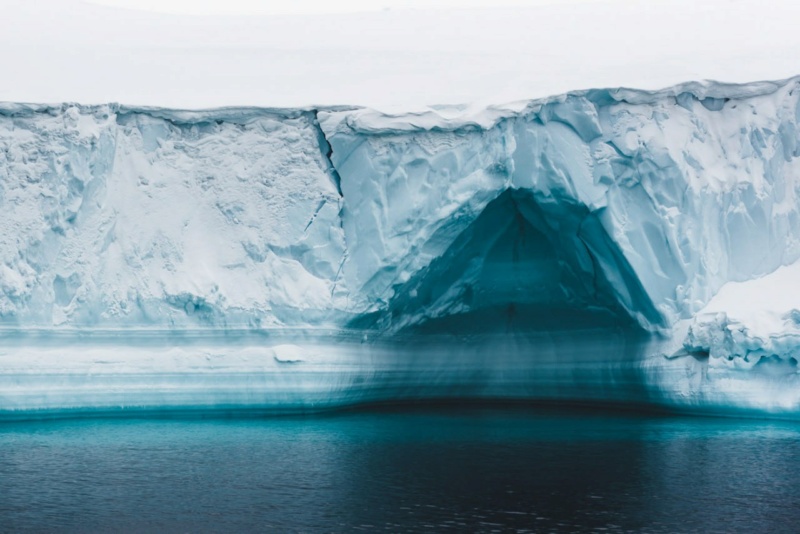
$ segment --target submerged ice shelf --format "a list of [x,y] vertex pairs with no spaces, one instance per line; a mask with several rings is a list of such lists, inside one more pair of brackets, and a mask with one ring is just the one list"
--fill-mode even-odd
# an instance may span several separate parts
[[697,410],[800,414],[796,323],[795,274],[800,256],[800,77],[780,82],[739,85],[689,83],[660,91],[592,90],[461,114],[454,107],[392,117],[367,108],[174,110],[118,106],[2,104],[0,119],[0,412],[185,407],[322,408],[362,402],[460,397],[642,403]]

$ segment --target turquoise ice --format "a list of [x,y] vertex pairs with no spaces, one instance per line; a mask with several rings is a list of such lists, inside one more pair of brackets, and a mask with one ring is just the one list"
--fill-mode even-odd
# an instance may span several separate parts
[[[792,306],[743,317],[708,315],[706,307],[722,288],[745,287],[800,259],[800,148],[798,78],[780,82],[739,85],[689,83],[660,91],[591,90],[469,113],[442,107],[423,114],[389,115],[367,108],[230,108],[195,112],[114,105],[2,105],[0,130],[0,410],[9,415],[37,411],[255,407],[266,410],[322,409],[355,403],[447,398],[480,398],[634,403],[704,411],[745,411],[796,416],[800,406]],[[786,290],[782,281],[762,296]],[[743,335],[729,335],[735,323]]]

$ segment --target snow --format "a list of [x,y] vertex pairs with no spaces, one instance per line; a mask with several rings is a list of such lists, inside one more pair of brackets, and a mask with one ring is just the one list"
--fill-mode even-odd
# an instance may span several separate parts
[[195,325],[226,327],[275,323],[285,308],[331,310],[343,307],[334,288],[345,245],[338,221],[340,197],[319,143],[319,131],[312,115],[280,116],[263,113],[246,121],[186,123],[141,113],[115,111],[106,106],[83,108],[66,106],[54,112],[0,116],[0,171],[5,216],[0,221],[0,259],[5,273],[0,306],[5,324],[102,327],[121,324],[172,327]]
[[492,105],[544,97],[582,89],[610,87],[661,88],[693,80],[710,79],[737,83],[782,79],[797,74],[796,54],[800,41],[796,28],[800,7],[794,2],[779,0],[766,4],[753,0],[660,0],[645,2],[623,0],[532,2],[530,7],[503,8],[390,10],[366,13],[192,17],[113,8],[71,0],[3,0],[4,30],[0,36],[0,56],[6,75],[0,84],[0,101],[20,102],[149,105],[180,109],[231,106],[297,107],[332,105],[359,105],[396,113],[429,110],[428,106],[466,104],[474,111]]
[[800,264],[796,263],[781,267],[768,275],[744,282],[732,282],[725,284],[706,306],[700,311],[698,315],[710,314],[723,312],[748,322],[754,321],[763,314],[776,314],[783,315],[793,312],[800,304],[800,287],[796,282],[800,277]]
[[708,352],[717,364],[749,369],[771,359],[786,361],[792,368],[796,367],[800,351],[800,261],[789,265],[783,266],[768,275],[743,282],[730,282],[724,285],[714,297],[693,319],[686,343],[687,350]]

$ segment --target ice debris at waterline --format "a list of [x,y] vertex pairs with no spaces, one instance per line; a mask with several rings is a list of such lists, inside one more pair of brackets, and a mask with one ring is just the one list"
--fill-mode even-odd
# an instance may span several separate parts
[[635,403],[711,412],[726,411],[799,415],[800,278],[800,77],[781,82],[738,85],[693,82],[661,91],[590,90],[463,115],[454,107],[391,117],[366,108],[173,110],[108,106],[3,104],[0,116],[0,412],[10,414],[34,411],[205,408],[319,409],[363,402],[453,398],[521,399]]

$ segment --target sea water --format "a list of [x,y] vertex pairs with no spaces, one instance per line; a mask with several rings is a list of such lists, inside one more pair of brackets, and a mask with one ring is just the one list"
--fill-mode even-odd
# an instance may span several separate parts
[[287,532],[413,531],[534,532],[564,531],[711,532],[794,532],[800,519],[800,424],[791,422],[701,418],[593,412],[535,407],[439,407],[433,408],[390,408],[314,416],[248,417],[99,418],[0,423],[0,531],[127,532],[231,532],[254,531]]

